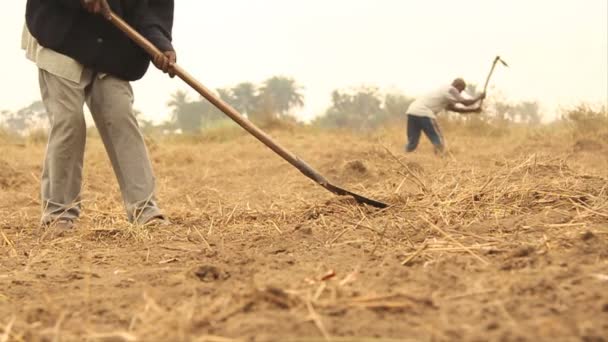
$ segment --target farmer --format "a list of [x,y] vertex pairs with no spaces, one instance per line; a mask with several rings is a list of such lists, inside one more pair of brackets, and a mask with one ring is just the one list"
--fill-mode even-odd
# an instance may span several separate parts
[[142,78],[148,69],[150,58],[109,22],[110,8],[132,25],[165,53],[153,57],[153,65],[172,76],[176,55],[171,43],[174,4],[173,0],[132,0],[128,1],[110,0],[27,0],[25,25],[22,44],[28,58],[36,64],[39,70],[39,83],[42,99],[50,121],[49,136],[41,179],[42,219],[43,226],[64,230],[72,229],[80,213],[82,175],[86,130],[83,107],[86,103],[92,115],[118,180],[129,221],[138,224],[168,223],[155,202],[155,180],[145,144],[133,111],[133,93],[129,82]]
[[442,153],[445,147],[444,140],[436,120],[436,114],[444,110],[448,110],[462,114],[467,113],[477,113],[481,112],[481,108],[465,108],[457,107],[456,104],[461,104],[465,106],[469,106],[473,105],[480,100],[485,98],[485,93],[480,94],[474,98],[470,99],[464,98],[461,94],[466,87],[465,80],[458,78],[453,81],[451,85],[443,87],[433,92],[415,100],[409,107],[407,111],[407,131],[408,143],[406,146],[406,152],[412,152],[417,148],[422,130],[434,146],[436,153]]

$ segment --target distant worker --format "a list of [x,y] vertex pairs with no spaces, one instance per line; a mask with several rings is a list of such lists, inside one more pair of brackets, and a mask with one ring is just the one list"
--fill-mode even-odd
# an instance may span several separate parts
[[152,59],[156,67],[172,75],[176,54],[171,43],[174,9],[174,0],[151,1],[139,0],[124,1],[110,0],[78,0],[68,1],[28,0],[26,10],[26,28],[24,28],[22,45],[28,58],[36,64],[39,70],[39,84],[43,103],[49,116],[50,130],[41,179],[42,225],[61,231],[72,229],[81,209],[81,189],[86,133],[83,105],[88,105],[117,178],[129,221],[144,225],[168,222],[156,204],[155,195],[155,181],[150,160],[133,109],[133,92],[129,82],[142,78],[149,66],[151,58],[111,24],[107,19],[112,9],[163,51]]
[[464,79],[458,78],[453,81],[451,85],[443,87],[433,92],[415,100],[409,107],[407,111],[407,132],[408,142],[406,146],[406,152],[412,152],[417,148],[419,141],[421,132],[424,132],[434,146],[436,153],[443,153],[445,146],[444,140],[435,116],[443,110],[447,110],[460,113],[477,113],[481,112],[481,108],[467,108],[457,107],[456,104],[461,104],[468,107],[473,105],[485,97],[485,92],[471,99],[466,99],[460,94],[467,88]]

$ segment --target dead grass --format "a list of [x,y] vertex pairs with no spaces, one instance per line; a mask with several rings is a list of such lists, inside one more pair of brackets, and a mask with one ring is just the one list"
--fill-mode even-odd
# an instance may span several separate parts
[[93,139],[88,148],[82,219],[75,234],[44,241],[38,228],[37,173],[44,146],[10,147],[0,159],[0,211],[0,341],[50,340],[133,341],[303,341],[514,340],[597,339],[607,335],[608,203],[608,155],[605,144],[598,150],[576,148],[579,138],[564,131],[505,127],[500,135],[477,134],[465,129],[449,126],[445,132],[451,152],[445,159],[436,158],[426,140],[415,154],[402,154],[404,129],[395,126],[366,136],[296,127],[290,130],[272,130],[272,135],[338,184],[392,205],[384,211],[357,205],[350,198],[338,198],[319,188],[250,137],[240,134],[221,140],[159,139],[150,150],[157,174],[160,203],[174,223],[171,227],[153,230],[127,224],[113,177],[99,140]]

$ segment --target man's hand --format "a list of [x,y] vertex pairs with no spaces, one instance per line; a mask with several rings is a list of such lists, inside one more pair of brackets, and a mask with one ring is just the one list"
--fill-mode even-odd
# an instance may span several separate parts
[[478,95],[478,101],[481,100],[485,99],[486,97],[486,93],[484,92]]
[[175,51],[166,51],[161,54],[156,55],[152,59],[153,64],[159,69],[163,71],[164,73],[168,73],[170,77],[174,78],[175,74],[174,67],[177,61],[177,57]]
[[106,0],[81,0],[82,5],[88,12],[96,14],[101,14],[107,19],[111,19],[111,9],[109,5]]

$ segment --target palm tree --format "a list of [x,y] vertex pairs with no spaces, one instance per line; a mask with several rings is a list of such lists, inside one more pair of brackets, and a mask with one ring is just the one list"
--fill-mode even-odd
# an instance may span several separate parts
[[172,109],[171,118],[172,121],[177,121],[177,117],[179,110],[185,107],[189,101],[188,96],[186,92],[178,89],[175,93],[171,94],[171,97],[166,106]]
[[190,102],[186,92],[179,90],[171,95],[171,99],[167,104],[168,107],[172,108],[172,122],[184,132],[191,132],[191,133],[199,131],[202,125],[203,113],[198,102]]
[[261,87],[259,97],[261,101],[270,105],[276,115],[283,116],[288,114],[290,110],[296,107],[300,107],[304,105],[304,96],[300,93],[301,87],[297,85],[294,79],[281,76],[275,76],[265,81]]
[[250,116],[255,112],[257,104],[257,90],[256,86],[252,83],[248,82],[244,82],[235,86],[231,90],[235,105],[235,109],[236,109],[243,114]]
[[236,108],[236,100],[231,89],[225,88],[220,88],[216,89],[217,93],[222,100],[227,103],[231,106],[238,110],[238,108]]

